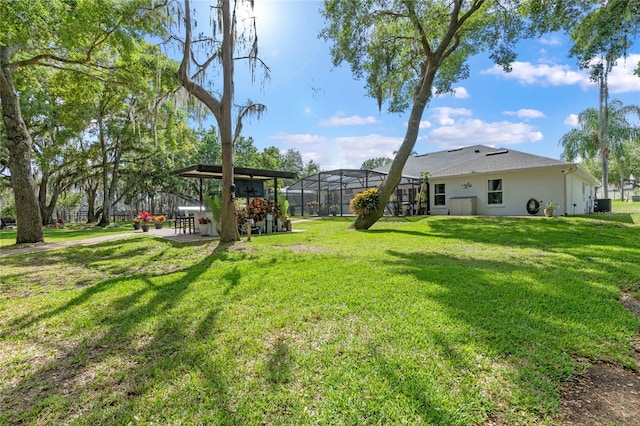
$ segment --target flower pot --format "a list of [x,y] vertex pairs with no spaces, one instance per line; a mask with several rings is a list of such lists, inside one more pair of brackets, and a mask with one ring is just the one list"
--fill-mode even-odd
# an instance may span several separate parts
[[161,222],[156,222],[155,225],[155,229],[162,229],[163,227],[163,223]]
[[544,211],[545,216],[548,217],[553,217],[553,209],[551,209],[545,208]]
[[149,226],[150,228],[149,224],[142,224],[142,231],[144,232],[148,232],[149,230]]
[[205,223],[206,224],[199,224],[199,229],[201,236],[208,236],[209,232],[208,233],[209,228],[209,224]]
[[140,230],[141,226],[140,223],[134,222],[133,224],[134,230]]

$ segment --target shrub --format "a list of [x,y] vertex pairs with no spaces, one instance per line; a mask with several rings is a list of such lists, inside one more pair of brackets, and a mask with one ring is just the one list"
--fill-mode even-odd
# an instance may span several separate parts
[[379,204],[380,197],[378,188],[371,188],[366,190],[355,195],[351,200],[349,206],[350,210],[355,214],[360,215],[367,215],[375,212]]
[[249,219],[253,219],[256,223],[261,221],[261,220],[265,219],[266,215],[272,212],[272,206],[269,205],[266,199],[256,198],[249,203],[246,208],[247,214]]

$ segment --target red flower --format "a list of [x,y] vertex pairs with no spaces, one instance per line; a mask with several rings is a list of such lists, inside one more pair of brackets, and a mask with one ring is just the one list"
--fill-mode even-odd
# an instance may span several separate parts
[[144,222],[147,223],[151,222],[152,218],[151,214],[144,210],[143,210],[138,214],[139,218]]

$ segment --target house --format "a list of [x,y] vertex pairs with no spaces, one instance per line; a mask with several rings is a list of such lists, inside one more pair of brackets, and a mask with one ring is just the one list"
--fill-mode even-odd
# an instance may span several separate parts
[[[409,158],[403,170],[404,176],[420,176],[427,171],[429,180],[428,199],[430,215],[489,215],[493,216],[530,215],[543,215],[544,205],[548,202],[555,203],[555,215],[593,213],[596,189],[601,183],[578,164],[525,153],[515,150],[478,145],[415,156]],[[417,189],[399,186],[399,193],[412,207],[416,205]],[[381,172],[387,172],[390,165],[376,169]]]

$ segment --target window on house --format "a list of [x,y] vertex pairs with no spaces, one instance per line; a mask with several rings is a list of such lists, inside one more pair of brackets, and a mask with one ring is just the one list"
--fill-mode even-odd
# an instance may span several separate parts
[[435,184],[434,187],[434,205],[438,206],[442,206],[446,205],[445,198],[445,184]]
[[503,179],[494,179],[492,180],[488,180],[488,204],[493,205],[499,204],[503,204],[502,180]]

